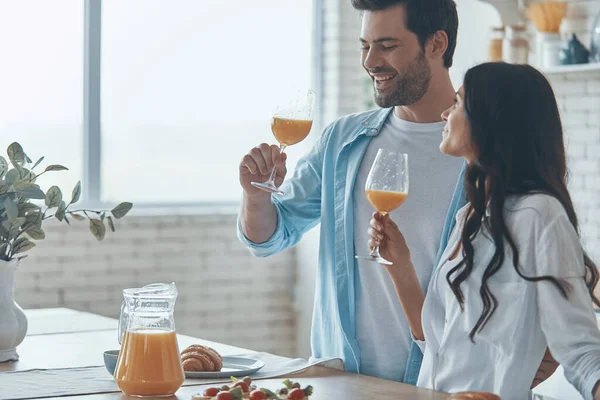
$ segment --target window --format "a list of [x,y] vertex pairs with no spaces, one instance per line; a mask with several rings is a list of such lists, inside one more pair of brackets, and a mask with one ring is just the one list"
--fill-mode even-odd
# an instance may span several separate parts
[[[135,202],[162,203],[235,202],[242,193],[238,183],[238,165],[241,158],[250,148],[262,142],[275,142],[270,130],[270,117],[278,99],[283,99],[292,88],[310,88],[312,64],[312,2],[305,0],[201,0],[103,0],[102,8],[101,136],[102,140],[101,177],[102,201],[113,202],[125,199]],[[293,147],[288,150],[291,170],[302,151]]]
[[0,68],[0,137],[2,141],[1,155],[6,158],[7,146],[14,141],[19,142],[34,162],[41,156],[46,156],[42,166],[49,164],[63,164],[70,170],[50,173],[40,178],[39,182],[44,190],[56,184],[69,194],[76,182],[82,178],[82,137],[83,49],[83,1],[57,0],[50,2],[26,0],[0,0],[0,50],[2,57]]

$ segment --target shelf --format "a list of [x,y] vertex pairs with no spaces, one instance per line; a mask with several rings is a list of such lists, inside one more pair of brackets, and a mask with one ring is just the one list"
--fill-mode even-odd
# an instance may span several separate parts
[[600,72],[600,62],[594,63],[579,64],[569,65],[564,65],[542,69],[540,70],[546,74],[558,74],[577,73],[581,73],[592,72],[596,71]]

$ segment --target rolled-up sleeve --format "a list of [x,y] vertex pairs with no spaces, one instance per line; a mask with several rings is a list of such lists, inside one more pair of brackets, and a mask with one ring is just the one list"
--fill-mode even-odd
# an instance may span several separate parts
[[284,231],[282,219],[277,204],[274,202],[277,212],[277,223],[275,231],[267,241],[262,243],[256,243],[247,238],[242,230],[240,218],[238,215],[237,226],[237,237],[250,251],[254,256],[261,257],[266,257],[270,255],[275,254],[280,251],[278,247],[283,245],[284,241],[283,239],[284,235]]
[[585,272],[583,260],[583,254],[577,234],[566,217],[560,217],[551,224],[541,236],[537,253],[538,261],[538,272],[556,277],[569,285],[568,298],[563,297],[553,283],[546,281],[536,283],[538,304],[541,326],[553,357],[563,366],[567,380],[581,393],[586,400],[593,400],[593,390],[600,377],[600,335],[595,314],[588,289],[584,280]]

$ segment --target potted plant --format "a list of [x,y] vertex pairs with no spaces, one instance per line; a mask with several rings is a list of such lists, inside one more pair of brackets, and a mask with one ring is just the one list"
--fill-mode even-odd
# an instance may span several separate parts
[[115,231],[114,219],[122,218],[132,209],[132,203],[124,202],[109,210],[73,209],[69,208],[80,199],[81,191],[81,182],[76,184],[68,201],[64,198],[61,189],[53,185],[45,192],[36,182],[39,177],[49,172],[67,170],[64,166],[55,164],[46,166],[42,171],[41,166],[44,156],[33,163],[20,144],[15,142],[7,148],[8,161],[0,155],[0,362],[19,359],[15,348],[22,342],[27,330],[27,321],[22,309],[14,302],[14,290],[15,272],[21,260],[28,256],[24,253],[35,247],[36,242],[45,238],[43,227],[44,221],[53,218],[68,224],[73,220],[82,221],[89,220],[89,229],[99,242],[104,239],[108,227],[111,231]]

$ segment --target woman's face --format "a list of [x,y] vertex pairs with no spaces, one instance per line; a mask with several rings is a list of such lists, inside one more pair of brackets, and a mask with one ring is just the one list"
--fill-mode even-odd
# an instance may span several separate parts
[[464,157],[470,164],[476,157],[476,153],[471,138],[471,129],[470,124],[466,116],[464,106],[464,89],[462,86],[457,93],[454,105],[442,113],[441,118],[447,122],[443,134],[443,138],[440,147],[441,152],[445,154],[457,157]]

